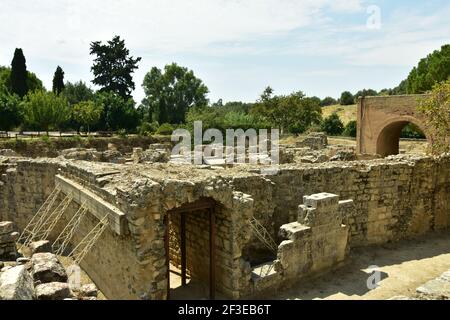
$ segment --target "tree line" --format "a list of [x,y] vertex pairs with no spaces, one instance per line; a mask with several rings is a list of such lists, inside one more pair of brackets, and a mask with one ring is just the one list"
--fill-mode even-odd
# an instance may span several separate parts
[[92,83],[100,89],[95,91],[82,81],[72,83],[64,81],[65,73],[61,66],[57,66],[52,83],[52,90],[47,91],[36,75],[27,69],[25,56],[22,49],[16,49],[10,67],[0,67],[0,130],[32,130],[47,131],[51,130],[102,131],[115,131],[124,130],[131,133],[150,134],[157,133],[166,134],[179,127],[191,128],[195,120],[202,120],[205,128],[212,127],[224,130],[228,128],[266,128],[277,127],[285,133],[300,134],[308,131],[319,130],[335,135],[342,134],[352,136],[356,135],[356,122],[351,122],[345,127],[336,113],[325,119],[322,118],[322,107],[336,104],[347,105],[355,104],[360,96],[386,95],[404,93],[419,93],[431,89],[434,84],[449,77],[450,46],[446,45],[419,62],[418,66],[412,70],[408,78],[394,89],[384,89],[378,92],[372,89],[364,89],[353,94],[348,91],[343,92],[338,99],[310,97],[299,91],[286,95],[276,95],[271,87],[267,87],[254,103],[230,102],[224,104],[221,100],[211,103],[207,97],[209,90],[202,80],[196,77],[193,71],[173,63],[165,66],[162,70],[154,66],[145,76],[142,85],[146,96],[138,106],[131,95],[135,87],[133,74],[142,58],[131,56],[123,41],[118,35],[106,42],[95,41],[90,44],[90,53],[93,57],[93,64],[91,68],[93,75]]

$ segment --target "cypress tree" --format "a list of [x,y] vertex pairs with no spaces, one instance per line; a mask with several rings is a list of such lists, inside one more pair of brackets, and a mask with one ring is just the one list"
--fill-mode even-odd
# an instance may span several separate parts
[[58,95],[59,94],[63,91],[65,87],[64,82],[64,72],[60,66],[58,66],[54,74],[53,81],[53,86],[52,88],[54,93]]
[[11,73],[10,77],[11,91],[16,94],[22,98],[28,93],[27,77],[26,60],[23,53],[22,49],[16,47],[14,55],[11,66]]

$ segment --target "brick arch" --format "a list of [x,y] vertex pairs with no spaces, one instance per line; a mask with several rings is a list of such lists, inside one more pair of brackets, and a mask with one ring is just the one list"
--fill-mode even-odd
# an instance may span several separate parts
[[357,129],[357,152],[360,154],[378,154],[384,156],[398,154],[399,150],[399,143],[401,131],[408,123],[412,123],[418,126],[426,136],[429,142],[431,137],[425,126],[425,122],[423,116],[416,110],[420,100],[427,97],[427,95],[403,95],[399,96],[385,96],[360,98],[358,102]]
[[375,134],[376,138],[376,154],[383,156],[394,155],[399,153],[399,143],[402,130],[407,125],[411,123],[417,126],[424,134],[429,141],[429,134],[427,134],[427,131],[421,122],[417,118],[410,116],[400,116],[395,118],[390,119],[380,126],[379,132]]

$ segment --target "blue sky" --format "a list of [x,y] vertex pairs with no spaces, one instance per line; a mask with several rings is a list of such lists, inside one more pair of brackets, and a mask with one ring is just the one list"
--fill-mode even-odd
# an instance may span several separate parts
[[143,98],[142,79],[152,66],[162,67],[168,63],[174,62],[192,69],[208,85],[210,99],[254,101],[268,84],[272,86],[277,94],[286,94],[300,89],[309,95],[338,97],[343,90],[355,91],[365,88],[383,89],[396,86],[419,60],[445,43],[450,43],[450,2],[442,0],[420,1],[311,0],[111,0],[107,2],[99,0],[2,0],[0,15],[0,65],[9,65],[15,47],[23,48],[29,69],[37,74],[49,89],[56,65],[63,67],[67,80],[90,82],[92,58],[89,54],[89,42],[98,40],[107,41],[117,34],[124,38],[132,54],[143,58],[135,75],[136,89],[133,94],[138,103]]

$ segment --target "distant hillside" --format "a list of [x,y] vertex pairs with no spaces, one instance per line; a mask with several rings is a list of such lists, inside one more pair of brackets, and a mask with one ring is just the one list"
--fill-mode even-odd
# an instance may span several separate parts
[[350,105],[346,106],[338,105],[333,105],[331,106],[327,106],[322,108],[322,112],[323,118],[330,116],[333,112],[337,112],[337,113],[344,125],[353,120],[357,120],[357,105]]

